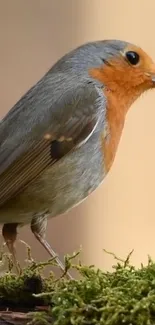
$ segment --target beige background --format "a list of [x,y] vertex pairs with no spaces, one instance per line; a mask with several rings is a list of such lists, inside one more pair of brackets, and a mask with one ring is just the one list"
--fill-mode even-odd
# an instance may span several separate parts
[[[148,252],[155,259],[155,131],[155,92],[152,91],[143,96],[140,100],[136,102],[129,113],[125,128],[114,165],[103,185],[80,206],[67,215],[50,220],[48,226],[47,237],[49,241],[61,256],[66,253],[78,249],[81,244],[83,248],[83,258],[86,263],[93,263],[100,267],[109,268],[113,262],[112,258],[103,254],[102,248],[112,251],[124,258],[133,247],[135,251],[131,260],[137,265],[141,262],[146,262]],[[124,39],[138,44],[142,47],[155,59],[154,15],[155,9],[155,0],[130,0],[130,2],[122,0],[41,0],[0,0],[0,105],[1,115],[5,114],[11,107],[47,70],[59,57],[71,49],[84,42],[92,40],[110,38]],[[29,229],[25,227],[20,232],[20,237],[27,241],[33,247],[33,255],[38,259],[48,258],[44,251],[34,239]],[[24,247],[19,242],[18,249],[18,255],[22,262],[25,257]]]

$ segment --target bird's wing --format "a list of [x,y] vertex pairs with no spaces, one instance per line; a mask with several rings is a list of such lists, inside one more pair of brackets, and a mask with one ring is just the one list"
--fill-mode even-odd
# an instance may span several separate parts
[[71,150],[87,141],[94,131],[101,116],[101,114],[105,114],[105,99],[102,90],[90,83],[86,82],[82,87],[81,85],[66,87],[61,90],[59,98],[55,101],[51,99],[53,92],[51,92],[51,87],[39,84],[33,88],[24,96],[19,101],[6,116],[0,125],[0,206],[19,193],[42,172],[54,164]]

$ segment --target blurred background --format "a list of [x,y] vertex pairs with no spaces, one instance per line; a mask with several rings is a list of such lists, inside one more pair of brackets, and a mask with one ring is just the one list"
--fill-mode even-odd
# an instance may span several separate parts
[[[82,259],[85,263],[92,264],[109,270],[114,262],[112,257],[103,253],[103,248],[115,253],[123,258],[134,248],[132,262],[136,265],[147,262],[147,253],[155,259],[155,90],[144,95],[134,104],[129,112],[122,138],[113,167],[102,185],[83,203],[68,214],[49,220],[47,232],[47,240],[62,258],[64,254],[71,253],[76,250],[82,245]],[[30,87],[39,80],[48,69],[65,53],[84,42],[107,38],[122,39],[135,43],[143,48],[155,59],[154,13],[155,9],[155,0],[132,0],[128,2],[123,0],[42,0],[0,0],[0,112],[2,117]],[[33,257],[39,260],[48,259],[47,255],[40,245],[34,238],[28,226],[19,230],[19,237],[31,245]],[[18,257],[22,263],[26,257],[25,247],[19,242],[17,247]]]

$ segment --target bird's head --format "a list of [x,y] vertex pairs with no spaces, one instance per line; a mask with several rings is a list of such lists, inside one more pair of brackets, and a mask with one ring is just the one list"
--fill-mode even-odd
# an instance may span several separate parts
[[94,78],[100,81],[111,91],[118,95],[118,97],[123,93],[132,102],[138,97],[145,91],[152,88],[155,88],[155,64],[149,55],[139,47],[135,45],[123,41],[111,40],[107,40],[96,44],[102,64],[95,66],[89,70],[90,75]]
[[84,44],[70,52],[60,59],[58,63],[52,68],[51,72],[66,72],[66,76],[71,75],[71,82],[73,82],[74,77],[79,80],[81,79],[90,77],[100,82],[106,89],[110,90],[118,101],[124,101],[124,107],[128,108],[144,91],[155,88],[155,64],[149,55],[141,48],[128,42],[117,40],[102,40]]

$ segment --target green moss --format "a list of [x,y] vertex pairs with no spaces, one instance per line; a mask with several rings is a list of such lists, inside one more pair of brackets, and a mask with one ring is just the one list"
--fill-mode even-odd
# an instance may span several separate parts
[[[34,312],[30,314],[32,321],[29,320],[29,324],[46,325],[82,325],[86,324],[95,325],[155,325],[155,263],[149,258],[147,267],[142,265],[138,270],[130,264],[130,253],[125,261],[119,259],[114,256],[118,261],[114,268],[113,272],[105,272],[92,266],[89,267],[81,265],[80,261],[77,265],[70,265],[72,258],[66,256],[66,264],[67,268],[73,267],[77,269],[81,276],[79,280],[68,280],[64,277],[56,280],[52,272],[49,277],[44,279],[42,272],[45,263],[36,264],[32,261],[28,267],[23,270],[20,276],[13,275],[10,271],[0,278],[0,305],[5,299],[5,306],[7,307],[15,302],[20,307],[28,306],[29,310],[33,310],[36,305],[48,306],[47,311],[39,312]],[[54,262],[49,260],[48,265]]]

